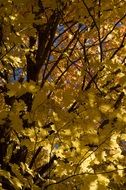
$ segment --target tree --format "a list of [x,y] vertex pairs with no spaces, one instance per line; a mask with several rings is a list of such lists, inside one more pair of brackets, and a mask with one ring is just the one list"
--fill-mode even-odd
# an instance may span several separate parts
[[126,85],[125,81],[126,67],[126,58],[125,54],[126,46],[126,25],[125,1],[110,0],[109,2],[98,0],[9,0],[5,1],[1,0],[0,5],[0,100],[1,104],[0,115],[0,176],[1,189],[16,190],[14,189],[37,190],[41,189],[46,190],[60,189],[64,190],[103,189],[124,189],[126,184],[126,169],[125,165],[126,145],[126,131],[125,127],[126,121]]

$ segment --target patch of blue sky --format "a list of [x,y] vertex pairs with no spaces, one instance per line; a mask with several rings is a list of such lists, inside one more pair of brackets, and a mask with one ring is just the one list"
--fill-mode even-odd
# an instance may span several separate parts
[[13,72],[13,76],[12,74],[9,79],[11,83],[12,82],[19,80],[19,79],[21,76],[22,72],[22,68],[15,68]]

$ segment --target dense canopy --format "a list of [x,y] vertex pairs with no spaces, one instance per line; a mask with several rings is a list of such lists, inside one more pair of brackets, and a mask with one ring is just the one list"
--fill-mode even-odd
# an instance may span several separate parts
[[0,189],[13,190],[112,190],[126,189],[126,78],[126,0],[14,0],[1,0],[0,3]]

